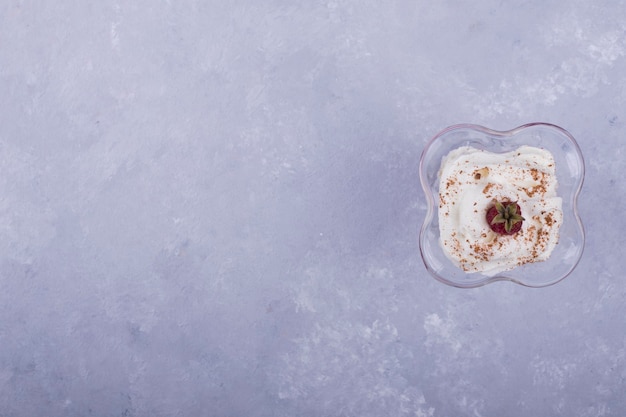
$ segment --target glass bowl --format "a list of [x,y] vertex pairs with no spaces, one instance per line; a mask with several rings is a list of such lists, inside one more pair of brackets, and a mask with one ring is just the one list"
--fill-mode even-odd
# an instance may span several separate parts
[[[543,287],[555,284],[569,275],[579,262],[583,251],[585,238],[583,226],[578,213],[577,200],[584,178],[584,161],[579,147],[572,135],[559,126],[546,123],[530,123],[508,131],[495,131],[482,126],[467,124],[461,124],[448,127],[433,137],[425,147],[420,160],[420,181],[425,193],[428,207],[425,219],[420,232],[420,251],[427,270],[438,280],[446,284],[462,288],[472,288],[498,281],[509,281],[529,287]],[[479,273],[468,273],[457,267],[447,258],[439,244],[438,202],[439,198],[439,171],[442,158],[452,150],[462,146],[468,146],[496,153],[502,153],[514,150],[523,145],[543,148],[551,152],[554,157],[558,184],[557,193],[562,199],[563,222],[559,232],[559,241],[551,255],[546,261],[527,264],[490,276]]]

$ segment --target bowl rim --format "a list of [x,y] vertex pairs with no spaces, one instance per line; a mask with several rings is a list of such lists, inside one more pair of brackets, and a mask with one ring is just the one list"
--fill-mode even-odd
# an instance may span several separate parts
[[[561,281],[570,275],[579,263],[584,252],[586,239],[584,227],[578,208],[578,199],[584,183],[586,169],[583,155],[576,139],[565,129],[555,124],[546,122],[530,122],[508,130],[496,130],[481,125],[469,123],[463,123],[451,125],[438,132],[426,143],[420,157],[419,166],[419,176],[421,185],[426,197],[427,211],[419,233],[419,242],[420,254],[427,271],[437,280],[445,284],[459,288],[475,288],[499,281],[507,281],[531,288],[541,288],[553,285]],[[568,140],[577,158],[580,168],[580,174],[567,197],[571,207],[573,217],[580,233],[580,249],[578,254],[568,270],[560,276],[544,283],[534,284],[509,276],[503,276],[499,273],[493,276],[485,276],[481,279],[465,283],[447,279],[435,270],[425,254],[424,247],[425,233],[430,226],[436,212],[434,191],[427,180],[427,175],[425,165],[428,153],[435,142],[451,132],[458,130],[472,130],[502,140],[513,137],[522,131],[534,127],[541,127],[556,130]]]

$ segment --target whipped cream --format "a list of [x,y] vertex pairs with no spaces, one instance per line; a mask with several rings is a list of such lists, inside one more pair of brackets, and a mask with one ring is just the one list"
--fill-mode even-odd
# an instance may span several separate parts
[[[548,150],[524,145],[508,153],[493,153],[467,146],[455,149],[442,159],[439,175],[439,212],[440,244],[447,257],[457,266],[467,272],[479,272],[491,276],[527,263],[543,261],[549,258],[559,239],[559,229],[563,219],[561,198],[557,196],[557,183],[554,158]],[[492,231],[486,220],[486,213],[496,200],[517,202],[525,219],[519,232],[509,236],[500,235]]]

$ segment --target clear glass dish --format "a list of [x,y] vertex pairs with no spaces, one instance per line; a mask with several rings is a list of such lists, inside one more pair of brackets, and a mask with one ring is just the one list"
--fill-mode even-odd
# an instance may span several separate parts
[[[583,251],[585,238],[583,226],[578,213],[577,200],[584,178],[584,161],[579,147],[572,135],[562,128],[555,125],[544,123],[530,123],[508,131],[495,131],[482,126],[467,124],[461,124],[448,127],[433,137],[425,147],[420,160],[420,180],[426,196],[428,209],[420,234],[420,251],[427,270],[438,280],[446,284],[462,288],[473,288],[497,281],[509,281],[529,287],[543,287],[555,284],[569,275],[579,262]],[[555,159],[558,186],[557,193],[562,199],[563,221],[560,228],[559,242],[547,261],[526,264],[493,276],[487,276],[480,273],[468,273],[457,267],[446,257],[439,243],[438,205],[439,195],[439,171],[442,158],[452,150],[462,146],[470,146],[491,152],[500,153],[512,151],[523,145],[543,148],[551,152]]]

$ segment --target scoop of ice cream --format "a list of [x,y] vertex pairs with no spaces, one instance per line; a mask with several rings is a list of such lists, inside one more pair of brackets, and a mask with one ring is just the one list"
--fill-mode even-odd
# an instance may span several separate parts
[[[491,276],[524,264],[548,259],[558,241],[560,225],[563,219],[561,198],[557,196],[557,183],[554,159],[550,152],[540,148],[523,146],[514,151],[498,154],[470,147],[457,148],[443,158],[440,170],[439,211],[440,243],[446,256],[459,267],[468,272],[480,272]],[[525,220],[520,231],[510,236],[499,235],[493,232],[487,223],[485,214],[495,201],[516,201],[523,213]]]

